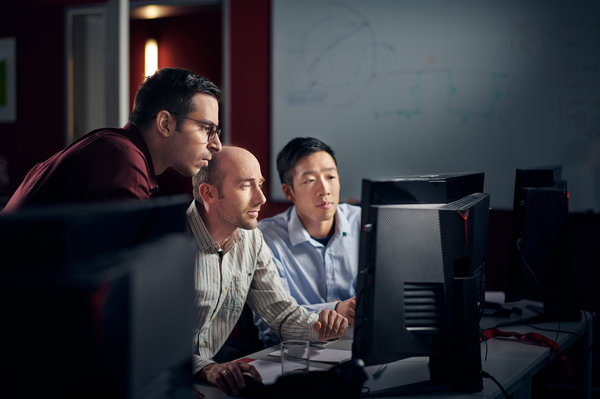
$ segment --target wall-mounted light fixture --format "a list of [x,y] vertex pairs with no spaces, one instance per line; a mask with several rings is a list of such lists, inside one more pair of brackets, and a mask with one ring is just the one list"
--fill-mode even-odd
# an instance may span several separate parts
[[145,44],[145,76],[150,76],[154,74],[158,68],[158,52],[157,41],[154,39],[148,39]]

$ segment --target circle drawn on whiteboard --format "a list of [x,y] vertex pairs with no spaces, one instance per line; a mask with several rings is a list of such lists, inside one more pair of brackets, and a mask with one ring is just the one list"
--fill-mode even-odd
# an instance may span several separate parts
[[308,88],[302,93],[292,93],[288,94],[288,100],[297,104],[325,106],[335,108],[345,108],[355,102],[364,92],[375,76],[376,58],[376,41],[374,31],[369,21],[356,9],[341,3],[331,2],[328,7],[327,15],[308,29],[303,38],[301,46],[301,61],[303,69],[311,81]]

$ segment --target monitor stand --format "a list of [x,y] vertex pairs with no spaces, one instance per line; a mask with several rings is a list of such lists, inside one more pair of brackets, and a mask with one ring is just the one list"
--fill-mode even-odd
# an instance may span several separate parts
[[481,372],[482,368],[479,335],[479,317],[477,299],[477,279],[473,276],[454,278],[454,345],[452,354],[433,355],[429,357],[430,380],[423,381],[373,392],[372,396],[383,396],[452,390],[458,392],[471,393],[481,391],[483,387]]

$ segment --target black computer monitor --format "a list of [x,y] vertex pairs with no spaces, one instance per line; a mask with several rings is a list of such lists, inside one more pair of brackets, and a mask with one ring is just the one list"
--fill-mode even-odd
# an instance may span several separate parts
[[189,195],[177,195],[141,201],[128,201],[45,205],[23,208],[13,213],[0,215],[0,256],[3,260],[1,269],[22,270],[67,271],[74,263],[81,265],[83,260],[108,252],[135,246],[152,240],[170,232],[186,232],[186,210],[191,201]]
[[[463,198],[471,194],[484,192],[484,173],[476,171],[463,172],[443,173],[413,175],[381,178],[363,179],[361,196],[362,208],[361,219],[365,221],[370,219],[369,207],[373,205],[416,204],[446,204]],[[478,313],[480,320],[484,313],[486,276],[486,263],[477,264],[477,270],[471,270],[463,275],[473,275],[477,277],[478,294],[481,299],[478,305]],[[487,252],[487,245],[481,248]]]
[[0,312],[7,327],[0,330],[0,380],[6,392],[17,393],[15,397],[80,398],[188,397],[192,391],[192,355],[190,344],[193,334],[194,262],[197,249],[194,240],[186,232],[185,211],[190,201],[186,195],[147,201],[78,205],[58,205],[20,211],[0,217],[0,254],[2,261],[0,284]]
[[13,273],[3,272],[0,281],[0,308],[5,326],[0,332],[0,379],[6,397],[35,398],[165,398],[190,397],[193,390],[191,338],[193,334],[194,281],[193,274],[196,245],[192,238],[179,233],[166,235],[152,242],[87,259],[84,266],[72,273],[49,273],[43,272]]
[[454,201],[473,193],[479,193],[484,192],[484,172],[459,172],[455,173],[420,174],[392,177],[363,179],[361,202],[373,205],[423,203],[446,203]]
[[[480,309],[482,305],[481,290],[486,261],[489,212],[489,194],[467,193],[464,197],[447,203],[382,205],[369,203],[370,195],[364,196],[362,226],[360,241],[356,320],[354,330],[353,357],[362,359],[367,365],[386,363],[414,356],[430,356],[430,380],[417,384],[371,393],[378,395],[446,389],[464,392],[475,392],[482,389],[479,326]],[[363,181],[363,193],[368,182]]]
[[506,303],[525,299],[530,299],[543,302],[543,309],[535,309],[541,314],[537,317],[508,322],[500,325],[521,324],[548,321],[575,321],[581,319],[581,313],[572,294],[569,290],[570,281],[567,230],[569,212],[567,182],[562,179],[562,166],[549,166],[516,170],[512,225],[506,294]]

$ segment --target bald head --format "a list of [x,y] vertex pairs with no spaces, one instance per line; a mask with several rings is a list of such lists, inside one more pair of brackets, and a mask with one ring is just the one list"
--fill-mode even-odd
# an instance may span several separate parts
[[229,160],[235,164],[236,158],[240,158],[238,159],[246,162],[249,161],[258,163],[258,161],[254,155],[249,151],[243,148],[235,146],[225,146],[223,149],[223,153],[219,154],[223,160]]
[[258,218],[261,206],[267,201],[262,191],[264,179],[261,173],[259,161],[250,152],[242,148],[225,146],[221,152],[214,155],[208,167],[203,168],[193,179],[194,187],[194,197],[198,200],[197,208],[212,237],[222,246],[229,239],[236,229],[250,230],[257,227]]
[[257,167],[260,172],[260,166],[255,156],[247,150],[240,147],[232,146],[223,146],[221,152],[213,154],[212,158],[208,166],[201,169],[192,179],[194,199],[202,203],[203,201],[199,191],[200,186],[205,183],[209,184],[217,188],[220,192],[222,191],[223,183],[228,174],[252,167]]

